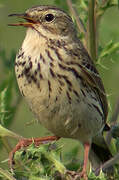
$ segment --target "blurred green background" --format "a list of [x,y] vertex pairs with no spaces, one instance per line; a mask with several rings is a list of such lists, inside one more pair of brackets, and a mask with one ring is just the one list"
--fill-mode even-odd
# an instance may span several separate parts
[[[16,22],[17,19],[8,17],[9,14],[16,13],[23,13],[26,9],[36,5],[43,5],[48,4],[55,5],[55,2],[52,0],[26,0],[28,1],[20,0],[0,0],[0,54],[4,49],[7,57],[10,61],[10,55],[13,50],[18,51],[24,38],[26,29],[21,27],[10,27],[6,24]],[[111,106],[109,110],[109,120],[112,113],[117,99],[119,96],[119,50],[111,56],[104,58],[102,64],[107,68],[104,68],[98,65],[97,67],[100,73],[103,80],[106,91],[108,95],[109,102]],[[45,135],[49,135],[49,132],[42,127],[35,120],[33,116],[28,107],[24,101],[24,99],[22,99],[17,109],[14,119],[12,123],[9,127],[9,129],[25,137],[36,137]],[[111,40],[114,42],[119,42],[119,9],[116,7],[112,7],[106,11],[104,15],[101,20],[99,28],[99,41],[102,47]],[[79,142],[71,140],[59,140],[59,144],[63,144],[63,150],[65,154],[68,149],[69,152],[73,146],[78,146]],[[0,56],[0,84],[7,75],[3,70],[2,67],[3,65]],[[0,161],[8,157],[8,155],[3,148],[0,153]],[[64,9],[67,9],[65,4],[65,0],[59,0],[59,6],[63,6],[64,3]],[[11,144],[15,144],[17,142],[11,139]],[[82,147],[80,146],[79,152],[82,153],[83,151]],[[80,1],[76,1],[78,7]],[[14,65],[12,68],[14,69]],[[80,16],[80,11],[79,14]]]

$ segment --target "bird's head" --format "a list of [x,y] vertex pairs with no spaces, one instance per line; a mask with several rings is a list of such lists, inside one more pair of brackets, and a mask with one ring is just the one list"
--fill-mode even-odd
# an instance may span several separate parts
[[31,28],[36,31],[43,36],[50,37],[55,37],[59,38],[59,36],[62,36],[64,38],[68,37],[69,38],[74,38],[72,37],[76,36],[75,29],[73,22],[70,16],[66,13],[60,9],[56,7],[50,6],[39,6],[31,8],[27,10],[26,11],[26,12],[22,14],[12,14],[8,16],[16,16],[18,17],[27,20],[24,22],[20,22],[16,24],[11,24],[9,25],[16,26],[22,26],[26,27]]

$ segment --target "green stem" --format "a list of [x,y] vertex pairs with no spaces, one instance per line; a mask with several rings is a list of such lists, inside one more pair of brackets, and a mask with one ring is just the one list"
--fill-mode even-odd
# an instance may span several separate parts
[[0,126],[0,137],[11,137],[16,139],[19,140],[22,138],[23,138],[23,137],[17,134],[16,134],[13,132],[7,129],[1,125]]
[[90,0],[89,3],[89,8],[88,15],[89,13],[88,27],[89,25],[88,34],[89,49],[89,51],[90,55],[93,61],[96,61],[97,54],[96,41],[96,24],[95,20],[96,22],[95,11],[95,2],[97,1],[93,0]]
[[0,170],[0,174],[1,174],[9,180],[16,180],[10,173],[5,170],[4,171],[1,167]]

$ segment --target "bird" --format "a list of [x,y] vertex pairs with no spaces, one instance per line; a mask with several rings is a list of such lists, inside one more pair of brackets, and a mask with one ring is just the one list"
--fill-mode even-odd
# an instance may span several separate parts
[[[102,133],[105,126],[108,113],[108,105],[105,90],[102,81],[94,63],[87,51],[78,37],[76,29],[71,17],[63,10],[55,6],[43,5],[30,8],[23,13],[19,14],[12,14],[9,16],[16,16],[26,21],[15,23],[9,25],[16,26],[22,26],[27,28],[26,35],[21,47],[16,57],[15,64],[15,70],[17,82],[22,95],[25,99],[34,115],[42,125],[55,135],[54,136],[34,138],[34,142],[37,146],[44,141],[57,140],[60,138],[70,138],[75,139],[83,144],[84,148],[84,160],[82,172],[80,172],[80,177],[82,177],[86,180],[88,179],[86,171],[91,145],[94,144],[93,140],[97,136]],[[24,139],[19,142],[10,154],[10,159],[12,159],[15,152],[23,146],[27,146],[32,143],[32,139]]]

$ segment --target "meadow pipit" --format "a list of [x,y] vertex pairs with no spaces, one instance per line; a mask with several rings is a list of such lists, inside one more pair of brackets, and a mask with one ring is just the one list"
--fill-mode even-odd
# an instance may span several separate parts
[[[108,110],[107,105],[107,101],[104,88],[98,72],[88,53],[77,36],[75,27],[70,16],[68,15],[62,10],[56,7],[48,6],[39,6],[28,9],[24,14],[14,14],[10,15],[25,19],[27,21],[16,24],[10,24],[16,26],[22,26],[27,27],[27,31],[26,36],[16,58],[15,69],[17,80],[21,93],[24,97],[29,105],[32,111],[40,122],[45,127],[55,135],[54,137],[38,138],[34,139],[34,143],[37,145],[44,141],[57,139],[61,137],[66,138],[71,138],[79,140],[84,146],[84,164],[83,169],[80,175],[87,179],[86,168],[89,152],[93,137],[100,133],[104,128]],[[13,153],[22,146],[26,146],[32,143],[32,139],[25,139],[20,142],[12,152],[10,157],[12,158]]]

